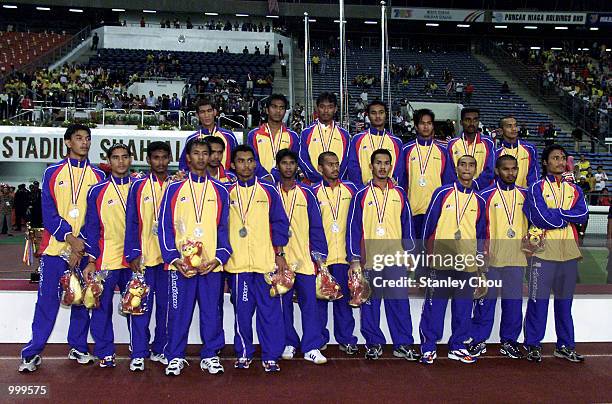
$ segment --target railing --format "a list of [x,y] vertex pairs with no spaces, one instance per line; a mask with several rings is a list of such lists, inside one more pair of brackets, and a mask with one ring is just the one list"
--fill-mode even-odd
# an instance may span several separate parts
[[[246,127],[246,119],[244,116],[240,115],[224,115],[226,116],[221,116],[218,118],[219,126],[223,126],[221,122],[226,121],[232,124],[241,129],[245,129]],[[236,119],[238,119],[242,121],[242,123],[237,120]]]

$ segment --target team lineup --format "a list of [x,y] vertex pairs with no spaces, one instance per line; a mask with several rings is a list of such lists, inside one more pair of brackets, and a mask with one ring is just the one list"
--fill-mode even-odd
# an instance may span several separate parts
[[[184,368],[189,331],[197,302],[201,340],[200,368],[214,375],[225,372],[218,353],[225,345],[223,314],[234,316],[235,369],[249,369],[255,356],[253,316],[265,372],[280,372],[280,359],[293,359],[299,350],[306,361],[321,365],[328,361],[322,352],[330,341],[328,310],[331,303],[334,338],[342,352],[350,356],[359,354],[354,313],[359,315],[361,336],[365,339],[365,360],[379,359],[387,342],[380,323],[386,321],[396,357],[425,364],[434,364],[450,300],[453,332],[448,342],[448,358],[469,364],[485,353],[493,327],[497,297],[501,295],[500,353],[510,358],[540,362],[551,290],[555,294],[554,307],[557,340],[554,356],[578,363],[585,359],[576,352],[571,310],[580,256],[575,225],[587,222],[589,212],[581,189],[565,177],[568,153],[559,145],[548,145],[539,156],[534,146],[518,138],[517,119],[508,115],[498,122],[503,140],[496,149],[494,141],[478,131],[480,112],[472,107],[461,110],[462,133],[446,144],[434,140],[435,113],[424,108],[413,113],[417,138],[405,144],[386,129],[387,105],[375,100],[366,109],[372,127],[352,136],[334,120],[338,104],[335,95],[323,92],[316,100],[317,119],[299,135],[282,124],[289,104],[283,95],[273,94],[266,102],[267,122],[249,132],[245,144],[239,145],[232,131],[216,126],[217,110],[212,102],[201,99],[195,106],[202,127],[188,138],[179,161],[179,173],[168,173],[172,153],[167,143],[155,140],[147,147],[148,174],[132,176],[130,148],[117,142],[108,151],[109,176],[88,161],[92,133],[85,125],[71,125],[63,136],[69,156],[45,170],[42,185],[44,235],[41,247],[40,281],[30,340],[21,352],[20,372],[35,372],[42,362],[41,354],[54,327],[67,279],[76,274],[83,285],[100,285],[93,304],[72,304],[67,340],[70,347],[68,358],[84,365],[98,360],[99,367],[116,367],[112,318],[114,289],[119,288],[130,337],[130,371],[144,371],[146,359],[165,365],[165,374],[179,376]],[[421,345],[416,348],[409,296],[417,286],[422,286],[425,294],[418,326]],[[294,327],[294,301],[301,314],[301,337]],[[229,290],[234,313],[224,313],[224,293]],[[529,300],[523,314],[523,281],[527,275]],[[480,289],[481,279],[489,280],[494,287]],[[90,354],[87,339],[90,332],[95,347]],[[148,328],[154,310],[155,330]],[[404,259],[386,262],[392,255]],[[449,256],[455,260],[434,259]]]

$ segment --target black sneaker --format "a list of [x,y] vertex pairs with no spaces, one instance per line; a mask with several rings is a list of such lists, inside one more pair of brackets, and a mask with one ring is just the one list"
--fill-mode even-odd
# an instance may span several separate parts
[[520,346],[516,343],[515,343],[507,341],[503,343],[502,343],[500,347],[500,353],[503,355],[513,359],[520,359],[524,358],[524,355],[520,348]]
[[575,349],[570,348],[565,346],[561,346],[560,348],[556,348],[554,352],[554,357],[565,359],[571,362],[577,363],[584,362],[585,358],[581,355],[576,352]]
[[481,342],[477,343],[473,343],[468,346],[467,349],[471,357],[478,357],[481,355],[486,353],[486,346],[485,342]]
[[541,348],[542,347],[530,346],[526,346],[527,351],[527,355],[526,357],[528,361],[538,363],[542,361]]
[[403,358],[409,361],[417,361],[420,359],[420,355],[412,346],[408,345],[401,345],[399,346],[393,350],[393,355],[396,357]]
[[339,350],[350,356],[354,355],[358,353],[358,346],[355,344],[339,344]]
[[378,344],[373,344],[375,345],[367,346],[366,344],[366,348],[365,359],[371,360],[375,360],[379,359],[382,355],[383,352],[382,345]]

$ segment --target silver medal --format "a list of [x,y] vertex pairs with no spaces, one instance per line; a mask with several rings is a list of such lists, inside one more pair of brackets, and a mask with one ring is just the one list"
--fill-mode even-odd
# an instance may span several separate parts
[[79,217],[80,212],[78,208],[77,207],[73,207],[69,212],[69,216],[74,219]]
[[423,187],[427,184],[425,176],[420,176],[418,183],[419,183],[419,186]]
[[380,226],[379,225],[376,229],[376,232],[377,236],[381,237],[385,235],[385,231],[384,227]]
[[338,233],[340,232],[340,228],[337,222],[333,222],[331,226],[331,229],[332,233]]
[[241,238],[245,238],[246,237],[248,233],[246,227],[242,227],[239,231],[239,235]]
[[507,236],[510,238],[514,238],[516,234],[514,230],[511,228],[509,228],[507,232]]
[[461,240],[462,235],[461,234],[461,230],[457,230],[454,235],[455,240]]
[[195,237],[199,238],[203,236],[203,231],[200,227],[196,227],[193,233]]

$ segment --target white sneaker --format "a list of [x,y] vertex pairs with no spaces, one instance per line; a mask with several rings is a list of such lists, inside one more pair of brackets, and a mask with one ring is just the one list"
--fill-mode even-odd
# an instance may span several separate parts
[[185,359],[181,358],[173,358],[168,364],[165,370],[165,373],[167,376],[172,375],[176,376],[180,375],[183,368],[184,368],[185,364],[189,365],[189,364]]
[[316,364],[323,364],[327,363],[327,358],[321,353],[319,349],[314,349],[304,354],[304,359],[308,361],[312,362]]
[[129,367],[130,371],[144,371],[145,367],[144,360],[144,358],[133,358],[130,363]]
[[294,357],[296,352],[296,348],[292,346],[287,345],[284,349],[284,350],[281,357],[286,360],[295,358]]
[[168,361],[164,354],[163,353],[159,354],[153,353],[153,351],[150,355],[150,360],[154,362],[158,362],[164,365],[168,365]]
[[200,368],[201,366],[202,371],[208,371],[209,374],[220,374],[224,373],[224,368],[220,362],[218,356],[208,358],[203,358],[200,363]]
[[41,365],[42,361],[42,359],[40,355],[35,355],[31,357],[30,356],[29,360],[25,358],[22,359],[22,361],[19,366],[18,371],[21,372],[32,372],[36,371],[39,366]]
[[68,359],[77,361],[77,363],[82,364],[86,364],[95,362],[95,360],[94,356],[87,352],[81,352],[73,348],[69,351],[68,355]]

